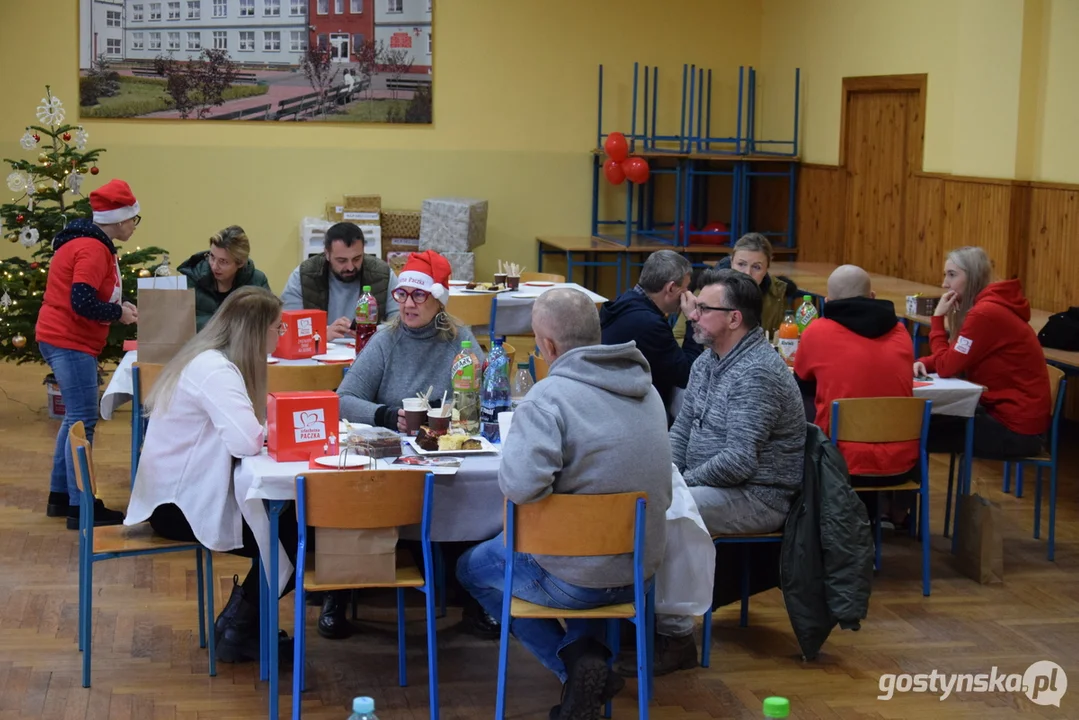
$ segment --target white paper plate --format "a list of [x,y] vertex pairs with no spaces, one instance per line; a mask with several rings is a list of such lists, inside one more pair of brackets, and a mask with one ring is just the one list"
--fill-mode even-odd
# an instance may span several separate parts
[[522,283],[520,284],[524,286],[535,287],[542,287],[546,288],[553,287],[555,283],[547,281],[531,281]]
[[468,285],[469,281],[459,280],[450,280],[448,284],[452,287],[463,287]]
[[339,433],[345,434],[351,431],[370,429],[374,426],[368,424],[360,423],[354,423],[347,421],[339,421]]
[[355,338],[351,336],[345,336],[329,341],[329,342],[336,345],[348,345],[355,346]]
[[535,299],[540,297],[543,294],[539,292],[517,292],[510,296],[515,298],[530,299]]
[[313,461],[318,465],[334,469],[340,468],[357,468],[366,467],[372,460],[367,456],[349,454],[346,458],[336,455],[330,455],[317,458]]
[[471,436],[471,437],[480,441],[483,447],[477,450],[450,450],[442,451],[438,450],[432,451],[426,450],[420,447],[416,442],[415,436],[404,437],[405,442],[419,455],[450,455],[454,456],[459,455],[486,454],[495,453],[499,452],[498,448],[492,444],[485,438],[479,435]]
[[334,353],[329,353],[314,355],[312,359],[319,362],[338,363],[351,363],[355,358],[355,353],[348,353],[336,352]]
[[280,362],[280,359],[272,356],[268,356],[267,359],[267,364],[271,365],[276,364]]

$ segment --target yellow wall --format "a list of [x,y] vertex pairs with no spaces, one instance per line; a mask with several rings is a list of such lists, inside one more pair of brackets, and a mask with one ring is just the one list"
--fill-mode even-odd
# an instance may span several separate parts
[[763,133],[789,133],[787,116],[793,107],[790,88],[782,83],[793,66],[803,68],[801,155],[806,162],[835,164],[839,156],[842,77],[922,73],[929,74],[923,170],[961,175],[1079,183],[1079,3],[1067,0],[764,0],[762,15],[762,104],[776,112],[765,114]]
[[[106,147],[100,180],[121,176],[130,182],[145,211],[135,242],[165,246],[178,259],[203,248],[212,232],[233,222],[244,226],[255,245],[253,257],[278,290],[299,258],[297,226],[301,217],[320,214],[326,202],[347,193],[380,193],[385,207],[419,207],[425,197],[455,195],[489,199],[488,244],[478,251],[478,270],[491,273],[497,258],[522,262],[534,269],[536,234],[585,235],[590,217],[590,148],[594,145],[597,64],[607,64],[608,114],[620,106],[628,116],[631,61],[659,65],[666,76],[660,92],[676,104],[682,62],[722,68],[759,61],[760,3],[741,0],[682,0],[675,6],[653,0],[601,1],[440,0],[436,4],[434,126],[423,127],[145,121],[87,121],[92,146]],[[48,82],[73,115],[77,92],[77,0],[5,1],[0,2],[0,69],[4,99],[0,109],[0,156],[25,157],[17,142]],[[678,122],[672,102],[666,112]]]

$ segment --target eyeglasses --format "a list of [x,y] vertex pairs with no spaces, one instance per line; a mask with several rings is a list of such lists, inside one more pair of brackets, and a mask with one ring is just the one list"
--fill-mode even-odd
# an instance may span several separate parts
[[698,302],[696,305],[696,310],[700,313],[711,311],[716,311],[733,312],[738,310],[736,308],[722,307],[709,306]]
[[420,289],[406,290],[405,288],[400,287],[393,289],[392,298],[399,303],[404,303],[407,299],[411,298],[414,304],[419,305],[423,304],[430,296],[430,292]]
[[136,227],[140,224],[141,220],[141,215],[137,215],[132,218]]
[[284,336],[288,330],[288,325],[283,323],[278,324],[276,329],[278,336]]

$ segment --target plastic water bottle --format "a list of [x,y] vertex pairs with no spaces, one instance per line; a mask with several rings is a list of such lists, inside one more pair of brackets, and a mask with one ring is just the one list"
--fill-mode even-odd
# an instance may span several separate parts
[[818,314],[814,304],[813,304],[811,295],[804,295],[802,304],[798,309],[796,316],[796,322],[800,333],[804,332],[811,322],[818,318]]
[[765,718],[785,718],[789,717],[790,711],[790,706],[789,702],[786,698],[778,697],[769,697],[764,699],[763,704],[763,714]]
[[369,697],[357,697],[353,699],[352,706],[353,711],[347,720],[378,720],[375,714],[375,704],[373,699]]
[[451,379],[454,401],[452,425],[456,429],[462,430],[470,435],[479,432],[480,406],[480,385],[482,371],[478,356],[471,350],[472,342],[467,340],[462,342],[460,351],[453,362]]
[[483,377],[480,418],[480,433],[492,443],[499,442],[498,413],[510,411],[510,376],[509,359],[503,347],[504,338],[496,338],[488,355]]
[[534,383],[527,363],[519,363],[512,386],[511,393],[511,410],[515,411],[518,406],[532,388]]
[[379,319],[379,310],[377,301],[371,292],[371,286],[363,286],[361,295],[356,307],[356,354],[360,354],[377,330]]

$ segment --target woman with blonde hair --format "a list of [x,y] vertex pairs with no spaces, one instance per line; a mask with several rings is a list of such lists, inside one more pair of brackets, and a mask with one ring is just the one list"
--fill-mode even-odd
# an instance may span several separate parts
[[270,289],[266,275],[257,269],[250,257],[250,242],[242,227],[232,224],[209,238],[209,251],[196,253],[179,266],[179,271],[187,277],[196,294],[196,328],[200,332],[229,295],[240,287],[253,286]]
[[[125,524],[132,525],[148,520],[157,534],[178,541],[196,541],[211,550],[252,558],[252,567],[242,585],[236,585],[229,601],[216,622],[218,660],[229,663],[258,658],[258,596],[259,590],[258,547],[234,497],[232,475],[235,458],[258,455],[262,451],[267,391],[267,355],[275,349],[281,329],[281,301],[266,289],[247,286],[232,293],[203,329],[164,367],[145,402],[150,419]],[[281,522],[281,542],[290,560],[295,560],[296,528],[294,519]]]
[[[991,261],[981,247],[962,247],[948,254],[942,287],[945,291],[934,312],[929,339],[931,353],[914,364],[915,377],[935,372],[942,377],[964,376],[968,381],[985,386],[975,418],[974,449],[978,457],[994,459],[1036,455],[1042,451],[1042,437],[1050,423],[1050,390],[1043,351],[1030,324],[1030,307],[1018,279],[991,282]],[[929,438],[930,450],[936,452],[959,451],[963,446],[963,420],[935,415]]]

